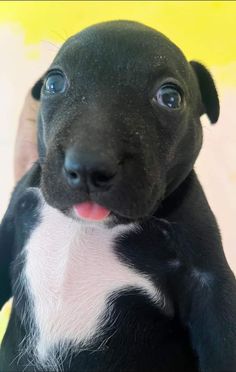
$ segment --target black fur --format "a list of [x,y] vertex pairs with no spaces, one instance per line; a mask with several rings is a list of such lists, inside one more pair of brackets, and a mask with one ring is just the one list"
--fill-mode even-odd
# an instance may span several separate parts
[[[37,199],[34,193],[25,191],[30,187],[40,187],[48,203],[67,215],[74,204],[90,199],[112,210],[114,224],[137,221],[142,228],[117,239],[115,249],[117,257],[148,276],[165,295],[166,303],[159,311],[143,294],[135,289],[124,292],[108,301],[115,301],[115,313],[105,320],[104,332],[106,341],[101,349],[97,347],[105,340],[95,338],[90,350],[83,351],[74,350],[72,357],[64,358],[63,371],[130,372],[174,372],[179,371],[236,372],[236,289],[235,278],[226,261],[217,224],[194,171],[193,166],[202,144],[202,130],[199,117],[205,112],[213,123],[217,121],[219,113],[219,102],[213,80],[205,67],[196,62],[188,63],[179,49],[161,34],[143,25],[133,22],[119,21],[96,25],[74,36],[65,43],[49,69],[63,69],[68,82],[68,88],[61,94],[47,95],[41,79],[31,91],[35,98],[40,96],[41,104],[38,126],[39,148],[40,159],[17,185],[0,229],[0,307],[14,294],[13,307],[8,328],[3,341],[0,356],[0,372],[35,371],[34,367],[27,365],[27,355],[16,359],[28,330],[21,322],[27,301],[26,290],[20,297],[17,284],[24,263],[20,258],[20,253],[34,228],[40,222],[37,217]],[[115,169],[116,175],[111,187],[106,191],[69,187],[62,171],[66,155],[71,148],[86,163],[97,160]],[[183,95],[183,104],[179,110],[172,110],[158,106],[153,100],[155,93],[164,82],[172,82],[179,86]]]

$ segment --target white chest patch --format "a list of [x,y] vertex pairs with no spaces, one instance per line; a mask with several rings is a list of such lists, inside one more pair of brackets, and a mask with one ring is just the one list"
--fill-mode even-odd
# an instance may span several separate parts
[[90,226],[67,217],[57,210],[47,205],[40,194],[38,196],[42,199],[41,208],[41,221],[32,233],[25,248],[26,263],[25,268],[25,278],[33,309],[32,309],[37,328],[36,348],[39,360],[44,361],[48,358],[49,351],[54,345],[63,344],[68,342],[74,345],[81,343],[85,345],[98,333],[101,326],[99,321],[108,308],[107,299],[113,293],[131,286],[142,290],[149,296],[150,300],[160,305],[161,299],[161,294],[154,286],[149,278],[127,265],[118,258],[113,250],[115,238],[121,234],[136,228],[135,225],[122,225],[109,229],[104,226]]

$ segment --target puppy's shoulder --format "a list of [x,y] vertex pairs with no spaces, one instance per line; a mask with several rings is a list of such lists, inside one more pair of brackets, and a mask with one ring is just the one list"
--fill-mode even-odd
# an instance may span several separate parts
[[41,173],[41,167],[37,161],[32,167],[25,175],[16,185],[12,194],[10,200],[7,210],[1,223],[1,229],[4,230],[11,231],[11,235],[14,236],[15,247],[17,252],[21,248],[23,243],[32,230],[38,217],[37,207],[40,201],[39,194],[40,181]]
[[41,172],[41,167],[38,161],[33,164],[33,165],[30,169],[19,181],[16,185],[14,189],[11,198],[10,205],[13,209],[18,203],[19,199],[31,188],[39,188],[40,186]]

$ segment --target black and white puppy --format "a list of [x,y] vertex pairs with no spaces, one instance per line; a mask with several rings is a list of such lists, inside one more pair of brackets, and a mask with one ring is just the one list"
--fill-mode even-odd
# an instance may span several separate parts
[[33,95],[40,98],[41,103],[38,124],[39,160],[16,187],[0,228],[0,307],[13,295],[12,312],[0,353],[0,372],[17,371],[134,372],[190,372],[194,371],[217,372],[236,372],[236,285],[234,276],[226,262],[217,225],[193,168],[202,144],[202,131],[200,116],[206,113],[213,124],[218,120],[219,104],[214,83],[208,71],[198,62],[188,63],[180,50],[162,34],[141,24],[127,21],[114,21],[93,26],[72,37],[63,45],[48,71],[32,90]]

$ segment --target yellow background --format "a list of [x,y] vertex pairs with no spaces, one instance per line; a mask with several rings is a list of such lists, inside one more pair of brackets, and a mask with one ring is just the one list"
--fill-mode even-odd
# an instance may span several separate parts
[[165,34],[179,46],[191,58],[203,58],[209,65],[225,64],[236,60],[236,2],[231,1],[134,1],[21,1],[0,1],[0,22],[13,22],[25,30],[25,43],[37,43],[44,39],[50,39],[61,43],[72,34],[91,24],[111,19],[126,19],[139,21],[157,29]]
[[[37,45],[44,40],[49,40],[56,43],[62,43],[71,35],[90,24],[113,19],[126,19],[140,21],[159,30],[165,34],[183,50],[188,59],[198,59],[211,68],[217,81],[221,86],[232,88],[236,86],[236,2],[230,1],[214,1],[210,2],[204,1],[167,1],[152,2],[146,1],[58,1],[0,1],[0,26],[6,24],[17,34],[23,32],[25,46]],[[6,310],[0,314],[0,340],[3,333],[10,306],[7,305]],[[38,59],[39,53],[36,47],[28,52],[27,58]],[[7,53],[7,49],[0,52]]]

